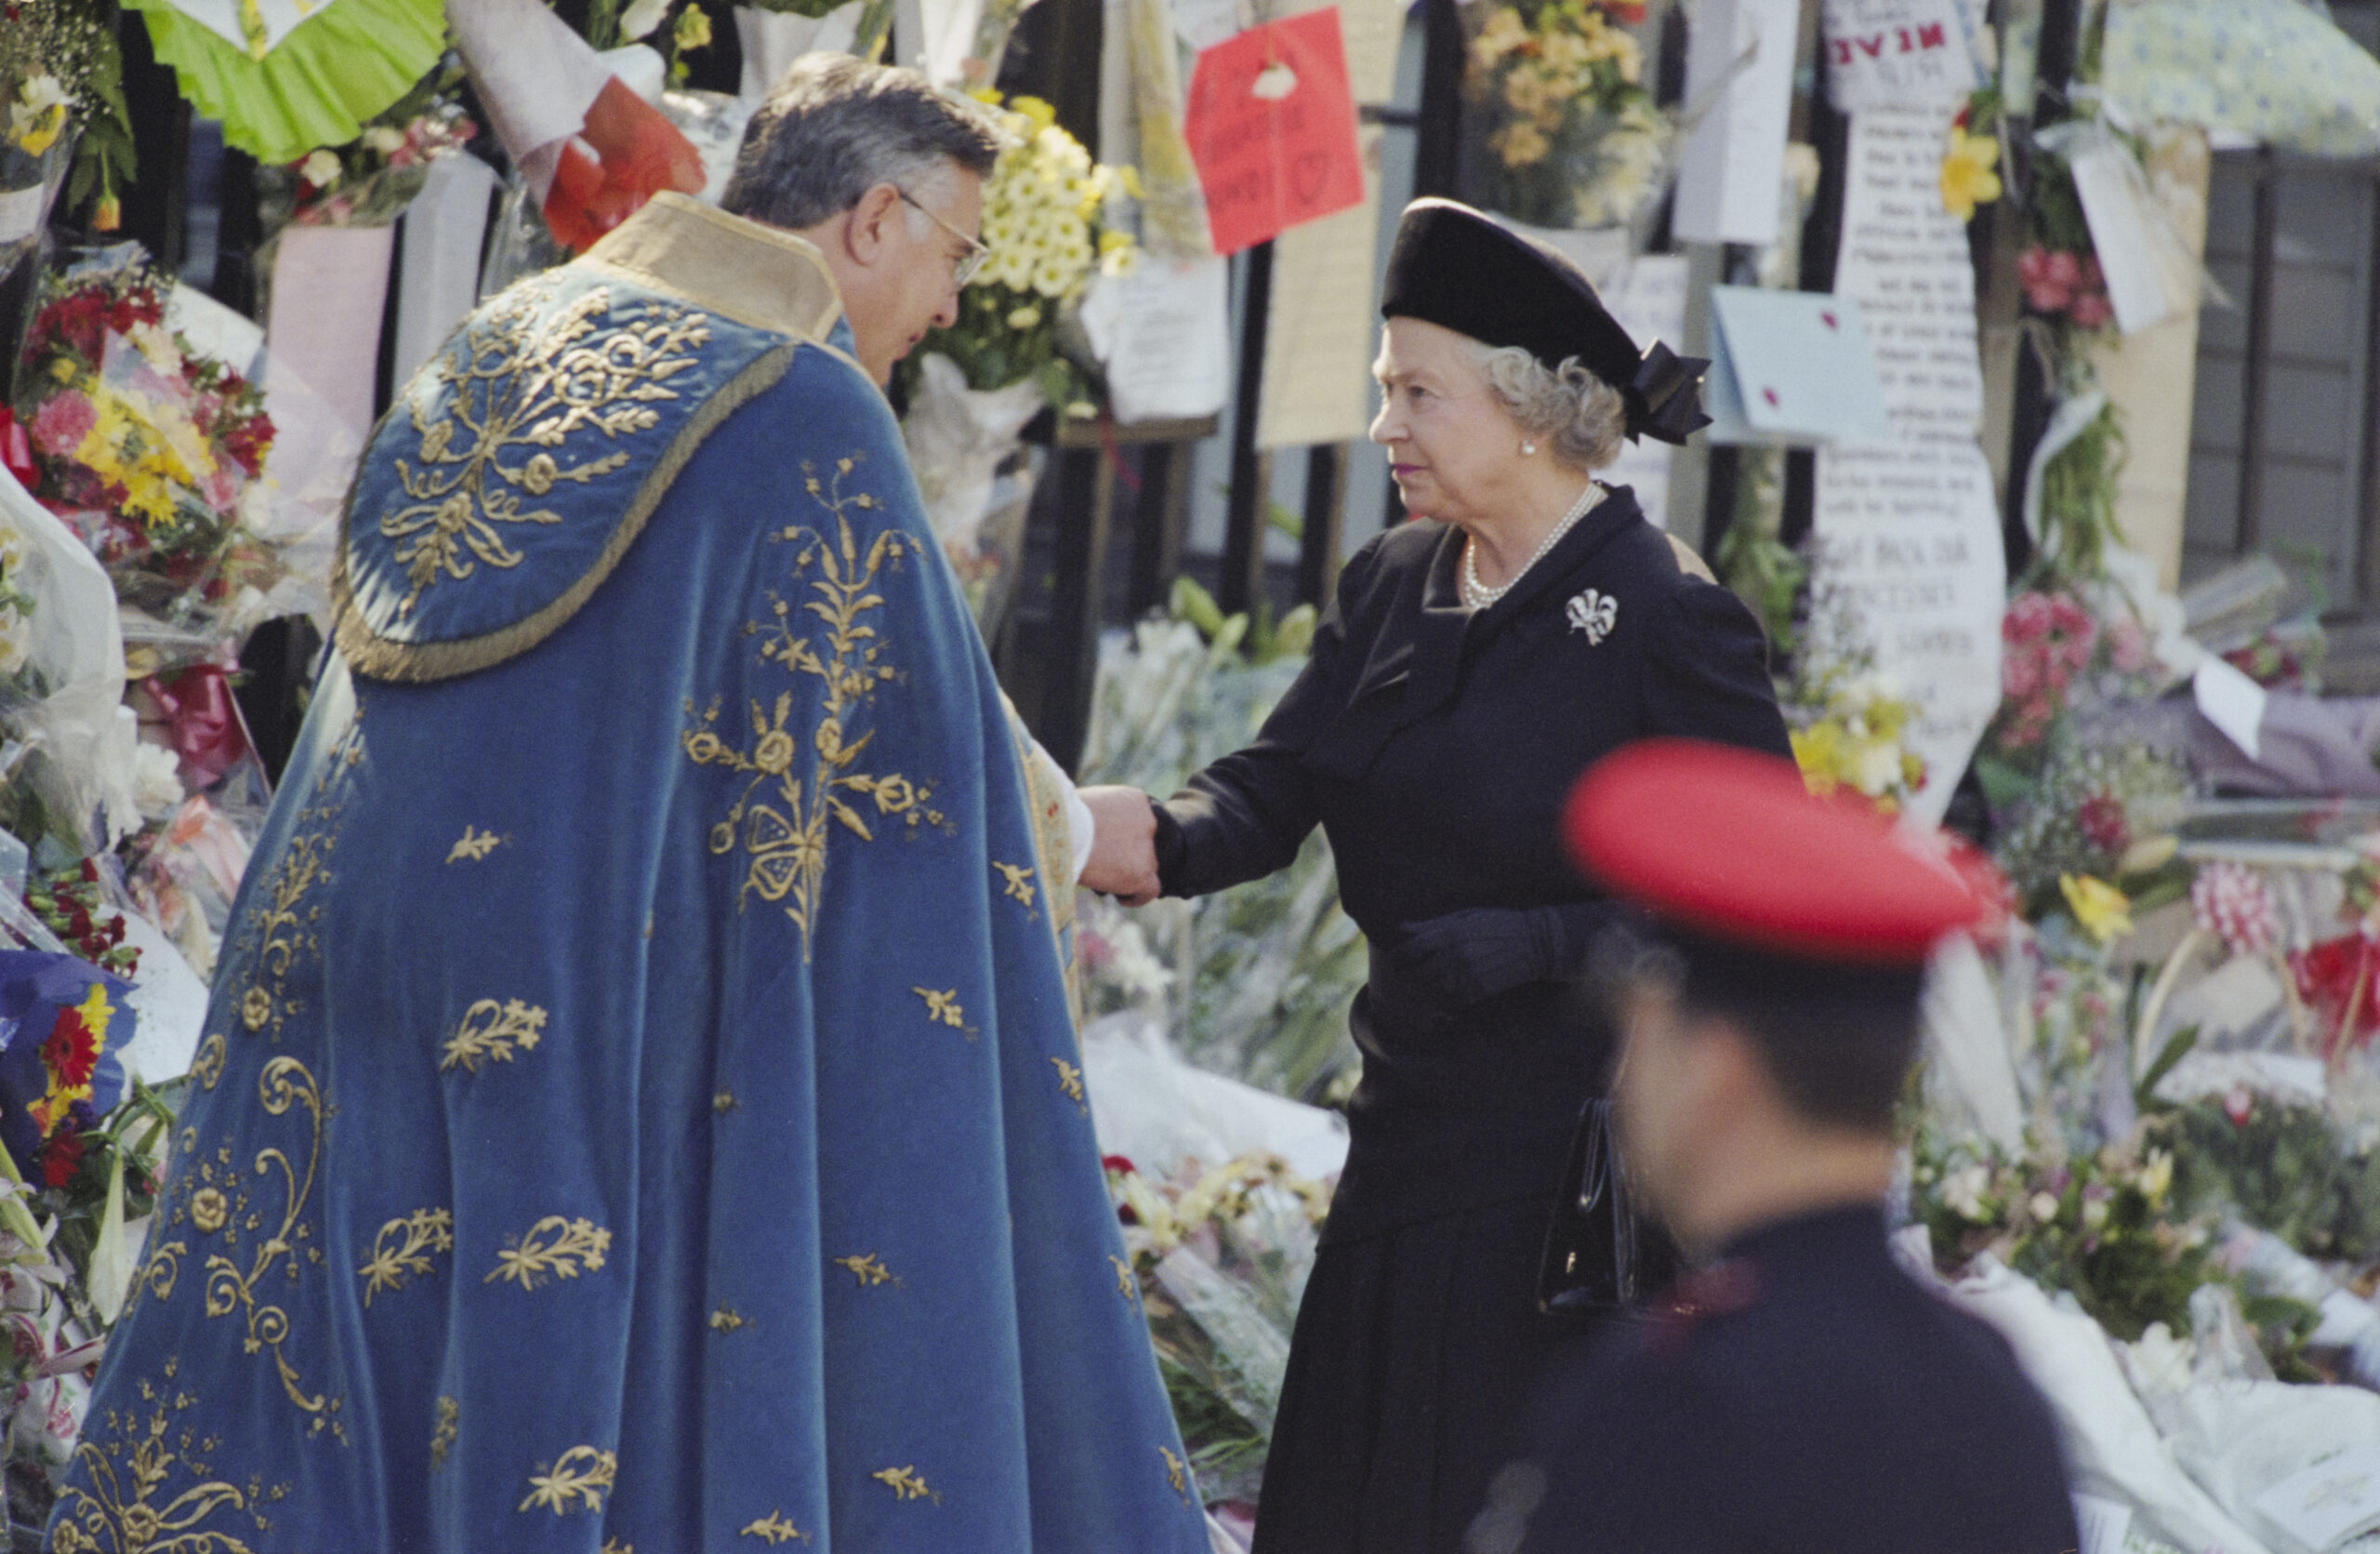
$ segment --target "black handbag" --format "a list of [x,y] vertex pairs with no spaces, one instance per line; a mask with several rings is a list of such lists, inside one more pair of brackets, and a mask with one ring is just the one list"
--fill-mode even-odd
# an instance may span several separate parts
[[1683,1266],[1679,1251],[1665,1229],[1633,1202],[1606,1097],[1591,1098],[1582,1111],[1545,1243],[1539,1282],[1539,1308],[1547,1314],[1586,1322],[1644,1308],[1673,1282]]

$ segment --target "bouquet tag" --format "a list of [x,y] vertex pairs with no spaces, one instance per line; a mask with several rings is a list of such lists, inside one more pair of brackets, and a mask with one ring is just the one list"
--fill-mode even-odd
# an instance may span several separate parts
[[1220,254],[1231,254],[1270,239],[1287,229],[1361,204],[1364,187],[1355,114],[1336,7],[1326,7],[1241,33],[1198,54],[1188,93],[1183,132],[1207,200],[1211,246]]
[[2365,1446],[2345,1448],[2330,1453],[2307,1468],[2275,1483],[2253,1502],[2255,1508],[2311,1550],[2328,1550],[2358,1534],[2380,1527],[2380,1447]]

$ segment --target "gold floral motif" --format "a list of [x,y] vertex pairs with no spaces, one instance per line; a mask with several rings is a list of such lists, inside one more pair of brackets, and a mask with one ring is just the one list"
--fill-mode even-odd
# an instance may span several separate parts
[[562,1516],[574,1508],[574,1501],[584,1501],[582,1509],[601,1513],[603,1494],[613,1487],[616,1471],[616,1454],[587,1445],[570,1447],[549,1468],[543,1468],[528,1480],[532,1490],[517,1508],[521,1513],[542,1508]]
[[269,1029],[277,1036],[287,1016],[298,1011],[301,1005],[285,992],[287,978],[299,955],[319,952],[314,928],[323,911],[320,903],[308,898],[334,880],[327,862],[337,839],[328,828],[335,812],[325,806],[299,810],[298,825],[313,824],[325,828],[294,836],[267,877],[246,926],[255,959],[238,1005],[240,1023],[252,1034]]
[[433,1470],[443,1467],[458,1435],[459,1426],[459,1401],[450,1396],[442,1396],[437,1401],[437,1418],[430,1446],[430,1461]]
[[928,1019],[954,1028],[964,1028],[965,1023],[963,1010],[959,1002],[957,989],[937,992],[922,987],[913,987],[912,990],[925,1002]]
[[1137,1305],[1139,1298],[1139,1285],[1129,1264],[1122,1259],[1110,1255],[1107,1258],[1115,1272],[1117,1287],[1119,1295]]
[[738,1108],[739,1102],[733,1093],[727,1090],[721,1090],[715,1094],[712,1099],[712,1108],[716,1114],[723,1115]]
[[599,1550],[599,1554],[635,1554],[634,1546],[619,1539],[615,1536],[607,1536]]
[[1168,1446],[1161,1445],[1157,1448],[1165,1460],[1169,1485],[1186,1504],[1189,1500],[1187,1464]]
[[221,1229],[229,1215],[229,1203],[224,1194],[213,1186],[202,1189],[193,1195],[191,1204],[191,1218],[194,1227],[203,1233],[213,1233]]
[[900,1285],[901,1280],[890,1271],[874,1253],[836,1257],[833,1263],[849,1270],[863,1288],[889,1284]]
[[790,1521],[784,1519],[781,1510],[774,1509],[768,1518],[754,1521],[740,1531],[740,1536],[759,1537],[774,1546],[797,1540],[806,1544],[811,1541],[810,1534],[801,1531]]
[[475,833],[475,828],[468,824],[463,836],[454,844],[444,861],[448,866],[462,860],[483,861],[493,850],[506,840],[492,831]]
[[[668,301],[624,309],[613,323],[596,322],[612,308],[609,288],[597,286],[540,319],[551,295],[551,283],[532,283],[464,330],[433,369],[443,392],[435,418],[418,397],[409,406],[413,429],[420,437],[416,464],[394,463],[408,504],[378,518],[378,533],[398,543],[391,559],[406,568],[410,591],[397,606],[403,617],[442,578],[464,581],[483,564],[502,571],[522,563],[498,525],[558,525],[557,511],[523,505],[522,496],[541,499],[561,484],[586,484],[627,463],[627,450],[595,453],[571,439],[588,431],[609,442],[649,430],[660,422],[656,403],[680,398],[668,380],[695,365],[710,333],[707,316]],[[516,466],[503,460],[526,454]]]
[[584,1270],[588,1272],[602,1268],[613,1233],[582,1216],[575,1219],[560,1215],[542,1217],[519,1240],[498,1253],[497,1265],[482,1282],[515,1281],[525,1290],[533,1290],[550,1276],[575,1280]]
[[[305,1390],[298,1371],[284,1350],[291,1324],[284,1308],[258,1299],[258,1288],[267,1274],[280,1265],[287,1279],[296,1280],[305,1263],[321,1263],[321,1248],[311,1244],[311,1228],[301,1221],[321,1163],[326,1109],[316,1079],[298,1059],[285,1056],[273,1058],[259,1075],[258,1091],[265,1112],[277,1118],[302,1105],[311,1120],[308,1159],[302,1177],[284,1150],[269,1146],[254,1158],[254,1174],[271,1180],[277,1174],[285,1198],[279,1222],[258,1244],[245,1270],[229,1252],[210,1255],[205,1263],[205,1311],[212,1319],[241,1311],[245,1322],[245,1352],[255,1354],[270,1349],[286,1397],[311,1418],[311,1434],[327,1429],[342,1442],[346,1438],[338,1417],[342,1400]],[[245,1214],[240,1225],[251,1232],[263,1229],[265,1215],[245,1213],[246,1196],[243,1193],[226,1206],[226,1215]],[[198,1202],[205,1189],[192,1197],[192,1223],[198,1224]],[[226,1234],[229,1251],[238,1250],[238,1235]],[[229,1146],[218,1151],[218,1162],[229,1162]]]
[[932,1491],[912,1464],[878,1470],[870,1474],[871,1478],[883,1483],[893,1492],[898,1499],[906,1502],[931,1497],[939,1503],[940,1495]]
[[1085,1104],[1086,1095],[1082,1081],[1082,1071],[1078,1067],[1062,1058],[1052,1056],[1049,1060],[1056,1070],[1062,1093],[1081,1107]]
[[370,1256],[356,1271],[366,1280],[363,1304],[368,1308],[376,1292],[403,1289],[406,1275],[427,1276],[435,1271],[430,1254],[453,1251],[452,1212],[443,1207],[423,1209],[388,1221],[378,1232]]
[[63,1554],[248,1554],[250,1545],[218,1522],[222,1515],[245,1515],[259,1534],[272,1527],[263,1508],[286,1497],[289,1486],[253,1480],[244,1487],[216,1477],[205,1460],[222,1442],[200,1437],[177,1418],[198,1401],[173,1385],[179,1361],[167,1361],[160,1382],[145,1377],[137,1384],[143,1406],[122,1414],[112,1408],[87,1424],[73,1456],[82,1470],[60,1494],[47,1546]]
[[187,1244],[178,1240],[155,1243],[134,1279],[130,1295],[137,1301],[144,1291],[161,1302],[169,1299],[178,1278],[180,1259],[187,1252]]
[[1005,883],[1002,894],[1025,905],[1029,910],[1037,906],[1036,891],[1032,882],[1035,872],[1033,868],[1012,865],[995,860],[992,867],[1004,877]]
[[441,1072],[458,1067],[475,1075],[482,1060],[510,1062],[516,1051],[531,1051],[537,1045],[549,1016],[545,1009],[515,999],[499,1003],[496,999],[482,999],[469,1005],[454,1033],[443,1043]]
[[722,1306],[709,1316],[707,1324],[714,1331],[723,1334],[734,1332],[747,1325],[748,1322],[732,1308]]
[[[770,622],[748,622],[747,633],[761,638],[760,659],[793,674],[813,676],[823,684],[822,717],[811,737],[807,777],[796,775],[803,762],[793,721],[795,695],[787,689],[767,708],[756,697],[749,705],[750,748],[735,750],[718,732],[722,708],[717,698],[698,715],[689,699],[681,746],[695,764],[723,766],[750,777],[725,817],[710,830],[709,850],[721,857],[740,852],[749,859],[739,893],[739,910],[755,897],[780,905],[800,930],[807,961],[828,857],[831,822],[866,843],[878,837],[871,824],[897,817],[911,830],[945,827],[945,817],[930,805],[932,792],[900,774],[874,774],[855,769],[874,733],[855,731],[879,684],[896,678],[885,644],[866,617],[885,604],[880,576],[916,550],[916,543],[895,528],[879,532],[863,551],[847,512],[879,506],[868,493],[844,494],[844,483],[860,462],[855,455],[838,460],[833,476],[824,478],[805,460],[805,491],[835,520],[836,539],[804,525],[789,525],[771,538],[800,545],[793,569],[798,577],[818,567],[800,605],[773,592]],[[813,641],[805,614],[823,623],[823,636]]]
[[211,1091],[219,1081],[228,1055],[228,1046],[224,1036],[218,1032],[206,1036],[192,1064],[191,1074],[206,1089]]

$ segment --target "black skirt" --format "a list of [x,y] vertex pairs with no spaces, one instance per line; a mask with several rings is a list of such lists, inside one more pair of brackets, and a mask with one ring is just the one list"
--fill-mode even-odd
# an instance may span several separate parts
[[1253,1554],[1461,1554],[1465,1528],[1484,1505],[1488,1481],[1517,1451],[1538,1391],[1553,1371],[1587,1341],[1580,1329],[1540,1315],[1535,1301],[1537,1272],[1553,1199],[1536,1194],[1464,1210],[1369,1236],[1326,1242],[1317,1257],[1300,1309],[1263,1486]]

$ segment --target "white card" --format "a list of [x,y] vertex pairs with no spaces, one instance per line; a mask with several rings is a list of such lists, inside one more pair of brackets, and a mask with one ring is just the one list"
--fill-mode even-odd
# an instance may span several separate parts
[[2119,328],[2127,335],[2165,319],[2174,311],[2152,244],[2149,224],[2158,218],[2147,206],[2147,190],[2136,165],[2121,146],[2104,139],[2087,146],[2070,159],[2071,171]]
[[2216,655],[2209,654],[2199,665],[2192,677],[2194,697],[2199,711],[2253,761],[2260,758],[2260,725],[2269,694],[2246,673]]
[[2254,1507],[2312,1550],[2327,1550],[2360,1533],[2380,1527],[2380,1447],[2360,1445],[2337,1450],[2299,1472],[2279,1481],[2254,1499]]
[[1857,302],[1828,294],[1725,286],[1712,289],[1713,318],[1732,380],[1732,402],[1753,435],[1768,440],[1807,442],[1844,440],[1889,441],[1896,435],[1885,409],[1869,335]]
[[1849,113],[1879,107],[1950,105],[1965,98],[1978,84],[1957,0],[1825,0],[1823,43],[1830,99],[1838,112]]
[[2124,1554],[2125,1540],[2133,1512],[2129,1506],[2084,1494],[2076,1493],[2071,1495],[2080,1538],[2078,1554]]
[[1177,262],[1144,252],[1131,271],[1121,276],[1099,276],[1092,281],[1082,306],[1082,323],[1101,361],[1117,419],[1123,423],[1208,416],[1220,410],[1228,395],[1230,357],[1227,320],[1228,260],[1219,258]]

